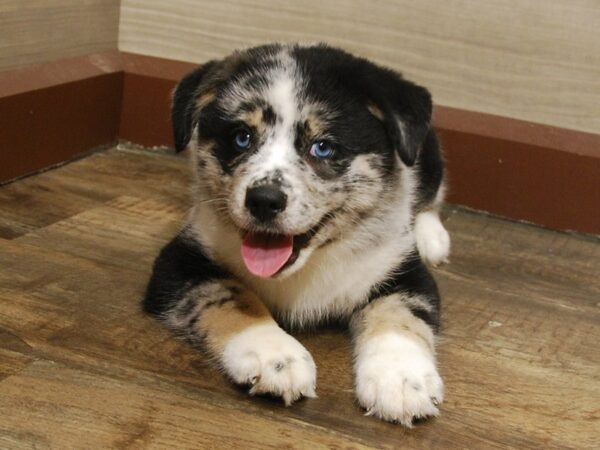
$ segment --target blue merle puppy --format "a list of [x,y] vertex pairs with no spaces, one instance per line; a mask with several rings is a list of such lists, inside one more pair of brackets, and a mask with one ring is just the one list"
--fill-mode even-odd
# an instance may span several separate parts
[[146,311],[201,347],[235,383],[249,385],[251,394],[265,393],[282,397],[287,405],[303,397],[315,397],[316,366],[311,355],[287,330],[332,321],[347,323],[353,336],[355,387],[358,402],[370,414],[411,427],[414,419],[437,415],[443,396],[443,384],[437,370],[434,343],[439,324],[439,297],[436,285],[424,262],[437,264],[447,259],[450,243],[438,213],[444,195],[442,155],[431,124],[432,102],[427,90],[405,79],[400,74],[326,45],[295,45],[275,44],[239,51],[222,60],[206,62],[181,80],[174,93],[172,116],[177,151],[189,148],[195,177],[192,209],[184,228],[158,255],[143,304]]

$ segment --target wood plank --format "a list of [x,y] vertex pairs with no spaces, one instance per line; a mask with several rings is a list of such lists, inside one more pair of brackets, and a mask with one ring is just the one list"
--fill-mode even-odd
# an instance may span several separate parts
[[337,45],[400,70],[408,77],[430,88],[438,104],[579,130],[600,133],[600,3],[594,0],[557,0],[550,2],[526,2],[518,0],[488,0],[483,8],[478,0],[445,1],[427,0],[416,3],[409,0],[363,0],[286,2],[278,0],[233,0],[225,2],[201,1],[193,4],[182,0],[165,3],[159,0],[122,0],[118,48],[123,51],[200,63],[230,53],[233,49],[275,41],[323,41]]
[[[351,438],[311,424],[299,423],[284,416],[264,417],[226,405],[211,402],[200,392],[175,390],[158,383],[118,380],[66,367],[51,361],[41,361],[33,364],[17,376],[13,376],[0,385],[0,394],[3,398],[0,411],[3,417],[2,428],[9,429],[8,433],[0,432],[0,445],[13,448],[23,445],[23,437],[35,447],[52,448],[238,448],[258,449],[299,448],[367,448]],[[41,426],[34,430],[28,425],[33,422]],[[26,403],[29,408],[21,408]]]
[[[364,416],[354,401],[352,389],[351,344],[343,329],[296,334],[314,356],[318,366],[318,399],[309,399],[287,408],[274,399],[248,397],[245,391],[231,386],[200,354],[142,314],[139,305],[155,254],[176,230],[188,204],[182,195],[173,201],[173,192],[183,187],[180,181],[149,184],[155,178],[176,179],[186,172],[182,159],[106,152],[104,158],[119,161],[114,166],[94,155],[87,164],[72,165],[60,180],[91,180],[85,195],[97,201],[82,210],[10,240],[0,240],[0,397],[0,416],[0,446],[113,446],[186,447],[197,445],[264,447],[268,446],[355,448],[361,445],[384,448],[594,448],[598,444],[600,416],[596,399],[600,397],[600,351],[596,345],[600,338],[600,283],[596,274],[600,256],[600,242],[595,238],[554,232],[449,207],[447,224],[453,239],[452,263],[434,271],[444,298],[443,333],[439,347],[441,371],[448,390],[441,417],[408,430]],[[114,183],[102,172],[114,169]]]
[[19,372],[35,359],[32,347],[17,336],[5,330],[0,328],[0,340],[3,344],[0,348],[0,380]]
[[140,152],[133,149],[120,148],[98,153],[83,159],[75,161],[53,170],[6,185],[0,189],[0,237],[13,238],[81,212],[122,195],[127,194],[166,199],[175,205],[180,205],[188,199],[187,183],[189,179],[188,168],[181,158],[150,152]]

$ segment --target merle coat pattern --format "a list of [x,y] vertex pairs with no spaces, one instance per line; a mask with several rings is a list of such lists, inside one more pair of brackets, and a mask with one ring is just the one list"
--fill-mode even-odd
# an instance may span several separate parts
[[189,148],[194,171],[193,207],[181,232],[163,249],[157,259],[143,304],[146,311],[202,348],[235,383],[250,385],[250,393],[267,393],[282,397],[286,404],[316,394],[316,366],[310,353],[285,330],[332,321],[348,324],[354,340],[356,397],[367,413],[411,427],[414,419],[437,415],[444,389],[436,367],[434,341],[439,325],[439,294],[426,265],[446,261],[450,241],[437,213],[443,198],[443,159],[431,124],[432,100],[427,90],[405,79],[397,73],[325,45],[306,46],[275,44],[240,51],[222,60],[208,62],[185,77],[176,88],[173,99],[172,119],[177,152]]

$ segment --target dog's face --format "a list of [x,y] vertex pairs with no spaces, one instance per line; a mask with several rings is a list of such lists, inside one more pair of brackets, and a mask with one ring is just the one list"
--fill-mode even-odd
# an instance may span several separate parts
[[177,150],[185,148],[190,141],[198,177],[197,200],[209,203],[220,219],[234,225],[242,237],[241,254],[248,270],[261,278],[284,276],[301,269],[313,251],[338,239],[366,218],[377,214],[390,192],[398,189],[401,172],[414,163],[417,152],[429,128],[431,101],[427,91],[402,79],[396,74],[338,50],[323,46],[309,47],[272,45],[239,52],[221,61],[209,62],[182,80],[174,94],[173,121]]

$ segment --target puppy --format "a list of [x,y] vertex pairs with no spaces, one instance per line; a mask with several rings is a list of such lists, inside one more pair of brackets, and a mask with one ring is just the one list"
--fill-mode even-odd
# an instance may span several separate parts
[[145,310],[203,349],[234,382],[251,386],[250,393],[266,393],[282,397],[287,406],[302,397],[315,397],[316,366],[310,353],[285,330],[335,320],[347,323],[353,335],[355,388],[358,402],[370,414],[411,427],[414,419],[437,415],[443,396],[443,384],[436,367],[434,343],[439,324],[440,302],[436,285],[423,261],[436,264],[447,259],[450,241],[437,212],[443,197],[443,160],[431,123],[432,103],[429,91],[402,78],[400,74],[325,45],[307,46],[274,44],[237,52],[222,60],[207,62],[183,78],[174,91],[172,114],[176,150],[190,149],[194,173],[193,206],[184,228],[158,255],[143,304]]

